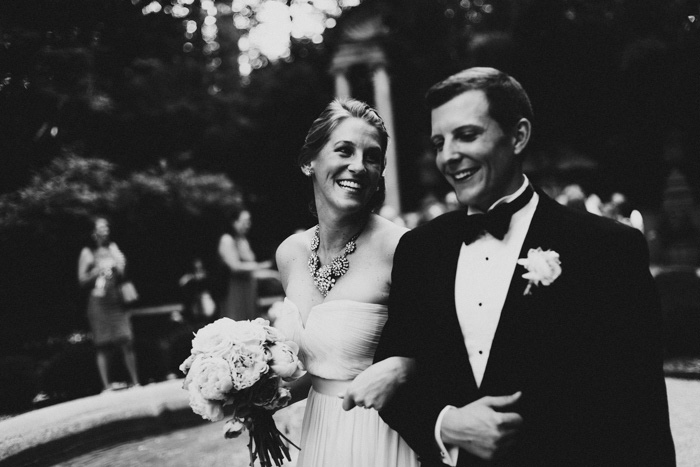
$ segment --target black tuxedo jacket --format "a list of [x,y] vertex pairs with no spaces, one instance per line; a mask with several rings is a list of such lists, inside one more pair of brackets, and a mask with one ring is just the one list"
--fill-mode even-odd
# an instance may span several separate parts
[[577,466],[675,466],[675,453],[669,425],[667,398],[662,368],[661,315],[655,285],[648,269],[648,251],[644,237],[636,230],[604,218],[566,208],[539,192],[540,200],[519,257],[524,258],[530,248],[552,249],[560,254],[562,273],[550,286],[533,287],[532,295],[522,295],[528,282],[521,277],[526,271],[523,266],[516,266],[497,329],[481,387],[476,386],[455,309],[454,295],[456,267],[461,245],[461,231],[468,220],[465,211],[448,213],[403,235],[394,257],[388,319],[375,357],[376,362],[394,354],[416,358],[418,364],[416,375],[401,388],[381,416],[419,455],[424,465],[442,465],[433,434],[438,413],[447,405],[461,407],[484,396],[508,395],[521,390],[523,394],[516,410],[525,420],[516,446],[507,456],[489,464],[461,450],[458,465]]

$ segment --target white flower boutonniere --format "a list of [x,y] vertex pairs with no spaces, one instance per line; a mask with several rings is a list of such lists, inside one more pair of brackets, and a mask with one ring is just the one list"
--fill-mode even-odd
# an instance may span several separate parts
[[532,285],[539,286],[540,284],[548,286],[556,280],[562,272],[561,263],[557,252],[550,250],[543,251],[539,246],[537,249],[530,249],[526,258],[518,259],[517,263],[525,267],[528,272],[521,277],[529,281],[523,295],[530,295]]

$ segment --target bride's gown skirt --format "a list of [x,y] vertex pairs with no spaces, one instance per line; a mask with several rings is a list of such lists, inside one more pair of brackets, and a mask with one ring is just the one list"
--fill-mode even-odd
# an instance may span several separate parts
[[314,377],[313,387],[309,392],[302,426],[301,449],[296,466],[302,467],[418,467],[419,463],[416,455],[401,438],[379,416],[376,410],[357,407],[349,411],[342,410],[342,399],[337,395],[344,392],[352,379],[370,365],[383,327],[387,318],[387,306],[348,300],[333,300],[314,306],[304,324],[296,305],[286,298],[284,309],[275,324],[290,339],[294,340],[300,347],[300,357],[309,373]]

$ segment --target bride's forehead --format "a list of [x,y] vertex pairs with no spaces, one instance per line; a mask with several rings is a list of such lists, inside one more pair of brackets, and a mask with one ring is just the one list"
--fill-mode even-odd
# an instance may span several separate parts
[[367,122],[359,118],[353,117],[348,117],[340,122],[330,134],[329,141],[336,141],[343,140],[354,142],[379,141],[379,134],[378,130]]
[[366,121],[360,118],[354,117],[348,117],[340,121],[332,133],[336,134],[337,133],[360,133],[358,134],[370,133],[375,135],[379,134],[376,128]]

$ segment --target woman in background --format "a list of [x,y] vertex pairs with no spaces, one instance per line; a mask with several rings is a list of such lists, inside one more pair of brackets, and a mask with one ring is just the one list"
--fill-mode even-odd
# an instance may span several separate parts
[[218,255],[228,273],[228,282],[225,294],[219,306],[219,317],[226,317],[236,320],[251,320],[257,318],[257,278],[269,272],[272,265],[271,261],[258,262],[254,253],[246,237],[252,225],[250,212],[244,209],[231,215],[230,230],[220,237],[218,248]]
[[104,217],[100,216],[93,219],[92,244],[83,248],[80,254],[78,265],[78,279],[81,287],[90,288],[87,310],[87,315],[96,348],[97,365],[104,390],[111,390],[117,387],[110,379],[110,359],[112,351],[118,347],[122,353],[132,386],[138,386],[136,361],[133,349],[133,334],[129,318],[124,309],[119,287],[120,281],[123,277],[126,265],[125,257],[114,242],[110,241],[110,222]]

